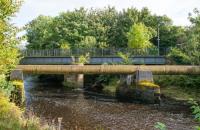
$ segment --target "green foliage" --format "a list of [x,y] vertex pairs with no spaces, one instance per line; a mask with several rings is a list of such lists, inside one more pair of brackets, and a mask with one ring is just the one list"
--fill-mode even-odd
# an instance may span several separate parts
[[45,129],[47,130],[47,126],[45,127],[41,127],[39,119],[33,116],[31,116],[27,119],[24,118],[23,115],[22,111],[13,103],[10,103],[8,97],[4,97],[6,96],[0,92],[0,130],[45,130]]
[[151,41],[150,43],[150,39],[153,37],[152,33],[148,27],[146,27],[143,23],[140,23],[132,25],[128,33],[127,32],[128,42],[128,47],[131,48],[148,48],[152,46]]
[[81,55],[79,58],[78,64],[85,64],[89,62],[90,58],[90,54],[88,53],[84,55]]
[[54,36],[54,31],[52,27],[53,25],[53,18],[49,16],[43,16],[41,15],[36,19],[31,22],[27,27],[26,29],[27,33],[27,41],[33,44],[28,44],[27,47],[33,49],[44,49],[55,48],[59,48],[59,47],[58,43],[63,44],[63,41],[66,41],[61,38],[57,41],[55,43]]
[[93,36],[88,36],[84,37],[84,38],[79,45],[79,47],[84,48],[89,48],[89,49],[97,47],[96,46],[96,42],[97,44],[96,38]]
[[9,21],[14,14],[19,8],[22,1],[20,0],[17,1],[13,0],[0,0],[0,130],[41,130],[39,122],[33,119],[33,120],[28,120],[24,118],[21,110],[13,103],[9,103],[11,92],[14,88],[11,82],[8,82],[7,79],[6,75],[8,74],[11,69],[13,69],[18,62],[19,60],[19,53],[17,47],[16,49],[16,45],[20,42],[20,38],[15,38],[17,37],[16,35],[19,29],[10,24]]
[[175,86],[183,88],[191,88],[189,89],[194,88],[199,89],[200,83],[200,77],[198,76],[193,76],[189,75],[191,76],[183,75],[160,75],[158,76],[154,76],[154,79],[155,83],[159,85],[159,86],[166,87]]
[[13,69],[18,62],[19,60],[19,53],[17,48],[16,47],[16,46],[19,42],[20,41],[16,38],[17,28],[10,24],[9,21],[10,19],[13,15],[18,9],[19,8],[19,4],[14,2],[10,0],[0,0],[0,90],[4,92],[7,96],[9,96],[12,89],[12,84],[6,81],[6,75],[11,71],[9,70]]
[[16,64],[18,64],[19,61],[18,56],[19,58],[19,53],[17,49],[14,47],[11,46],[13,45],[5,45],[0,43],[0,51],[1,49],[0,54],[0,74],[5,74],[9,72],[10,70],[14,68]]
[[3,74],[1,74],[0,77],[0,91],[2,94],[3,92],[5,96],[10,97],[11,95],[11,93],[14,89],[14,87],[11,82],[6,81],[6,76]]
[[18,62],[18,58],[19,54],[17,48],[16,50],[16,46],[19,42],[20,41],[16,38],[16,34],[18,29],[9,23],[9,20],[18,9],[19,8],[18,4],[10,0],[0,0],[0,51],[0,74],[5,74],[9,72],[9,70],[13,68]]
[[196,116],[193,118],[196,118],[194,119],[200,122],[200,107],[198,103],[192,99],[191,99],[187,102],[191,105],[190,109],[191,107],[192,113]]
[[180,50],[181,49],[176,48],[172,48],[170,51],[170,53],[168,55],[169,58],[177,64],[189,64],[190,62],[191,57],[190,57]]
[[[182,44],[179,44],[179,49],[176,49],[172,50],[169,56],[173,58],[172,59],[177,63],[180,64],[185,63],[195,65],[200,65],[200,34],[199,36],[200,30],[200,14],[198,10],[196,9],[194,9],[194,17],[191,13],[189,16],[189,19],[192,25],[185,31],[185,35],[188,37],[183,41],[182,40]],[[178,58],[180,59],[177,59]]]
[[157,122],[154,127],[157,129],[162,130],[167,130],[167,129],[166,125],[160,122]]
[[196,126],[195,129],[196,130],[200,130],[200,126]]
[[[152,15],[150,11],[146,7],[140,11],[134,8],[130,8],[119,12],[113,7],[109,7],[102,9],[93,9],[87,10],[83,8],[77,9],[70,11],[64,12],[59,15],[55,17],[44,16],[40,16],[31,22],[30,23],[27,28],[27,34],[28,42],[30,43],[27,47],[30,49],[43,49],[60,48],[61,41],[68,41],[71,48],[88,46],[87,44],[83,46],[83,43],[92,43],[92,47],[93,46],[101,48],[112,47],[127,47],[128,40],[127,35],[132,25],[138,23],[144,23],[144,24],[152,34],[150,39],[155,46],[157,42],[155,37],[153,38],[151,37],[156,35],[155,30],[157,30],[158,18],[160,23],[161,22],[164,24],[160,27],[161,39],[161,46],[167,47],[172,45],[175,46],[178,41],[182,41],[178,38],[182,38],[181,28],[172,26],[172,21],[166,16],[160,16]],[[96,38],[96,43],[94,46],[95,40]]]
[[69,50],[70,49],[70,45],[69,42],[63,41],[60,43],[60,49]]
[[129,53],[125,54],[121,52],[118,52],[118,56],[122,58],[123,62],[123,64],[129,65],[127,64],[132,64],[132,62],[130,58],[129,60],[130,54]]

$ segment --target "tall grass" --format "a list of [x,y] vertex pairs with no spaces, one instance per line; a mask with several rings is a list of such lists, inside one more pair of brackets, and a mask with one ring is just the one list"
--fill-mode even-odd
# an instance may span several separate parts
[[193,76],[189,75],[191,76],[183,75],[157,75],[155,76],[154,77],[155,83],[163,87],[174,86],[176,86],[184,88],[193,88],[200,89],[200,77],[198,76]]
[[0,130],[42,130],[46,128],[41,127],[39,119],[33,116],[34,117],[26,119],[23,115],[23,114],[22,110],[13,103],[9,102],[9,98],[7,98],[1,91],[0,94]]
[[[11,93],[14,89],[14,85],[10,82],[6,81],[6,79],[5,75],[0,75],[0,130],[43,130],[49,128],[45,126],[44,127],[40,125],[40,121],[38,117],[33,116],[26,118],[25,118],[22,110],[14,103],[10,102]],[[15,84],[17,83],[19,82],[15,82]],[[19,85],[18,83],[17,85]]]

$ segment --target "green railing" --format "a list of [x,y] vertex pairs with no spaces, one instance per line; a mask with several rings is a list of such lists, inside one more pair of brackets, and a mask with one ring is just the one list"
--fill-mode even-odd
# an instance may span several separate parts
[[[127,53],[131,55],[129,56],[158,56],[158,50],[157,48],[139,49],[121,48],[109,48],[103,49],[99,48],[95,48],[89,49],[83,48],[79,49],[81,48],[77,49],[54,49],[36,50],[26,50],[22,51],[22,55],[25,57],[59,57],[76,56],[84,55],[88,53],[89,53],[91,57],[103,57],[114,56],[118,56],[118,53],[121,52],[127,54]],[[166,55],[166,49],[162,49],[162,54],[160,55]]]

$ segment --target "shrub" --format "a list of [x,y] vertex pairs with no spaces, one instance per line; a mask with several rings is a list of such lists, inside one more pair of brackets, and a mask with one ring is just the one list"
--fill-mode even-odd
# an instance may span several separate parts
[[195,116],[195,119],[200,122],[200,107],[198,103],[192,99],[191,99],[187,102],[192,105],[190,106],[192,107],[190,107],[192,111],[192,112]]
[[177,64],[190,64],[190,57],[177,48],[172,48],[169,54],[168,53],[168,57],[173,61],[171,62],[175,62]]
[[78,63],[85,64],[89,62],[90,58],[90,54],[88,53],[84,55],[81,55],[79,58],[79,59]]
[[185,88],[196,88],[198,89],[200,85],[200,78],[199,76],[195,76],[179,75],[156,75],[158,76],[154,76],[154,79],[155,83],[159,85],[159,86],[166,87],[175,86]]
[[157,122],[155,126],[154,127],[160,130],[167,130],[166,125],[160,122]]
[[133,64],[131,60],[129,59],[130,55],[128,52],[127,54],[120,52],[118,52],[118,56],[122,58],[123,62],[123,64],[129,65],[127,64]]
[[48,129],[46,128],[41,127],[39,119],[33,116],[32,116],[27,119],[24,118],[23,113],[14,103],[10,103],[8,97],[4,97],[6,96],[1,92],[0,93],[0,130],[39,130]]
[[14,87],[12,83],[7,81],[6,80],[6,76],[3,74],[1,74],[0,77],[0,92],[4,93],[7,97],[10,97],[11,93],[14,89]]

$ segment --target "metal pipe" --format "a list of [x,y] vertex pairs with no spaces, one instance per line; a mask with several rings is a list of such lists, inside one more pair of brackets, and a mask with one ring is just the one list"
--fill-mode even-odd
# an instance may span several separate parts
[[19,65],[15,68],[23,70],[23,72],[27,73],[42,74],[66,74],[70,73],[79,74],[132,74],[136,72],[137,70],[152,71],[153,74],[170,74],[193,75],[200,75],[200,66],[192,66],[172,65],[86,65],[82,66],[76,65]]

